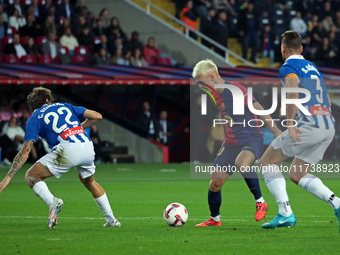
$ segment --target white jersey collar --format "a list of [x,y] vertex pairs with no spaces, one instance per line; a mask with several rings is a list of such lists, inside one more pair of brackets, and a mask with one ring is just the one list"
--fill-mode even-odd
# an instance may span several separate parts
[[305,58],[301,55],[292,55],[288,57],[286,61],[290,59],[303,59]]

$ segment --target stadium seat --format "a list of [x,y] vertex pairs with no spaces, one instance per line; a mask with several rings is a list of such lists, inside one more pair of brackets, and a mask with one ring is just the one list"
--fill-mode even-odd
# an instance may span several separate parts
[[79,55],[75,55],[77,56],[73,56],[72,59],[72,63],[77,64],[86,64],[87,62],[87,58],[85,56]]
[[21,57],[21,62],[24,63],[30,64],[31,63],[37,63],[37,59],[35,55],[26,55]]
[[12,36],[6,36],[4,37],[2,43],[3,41],[3,45],[9,44],[13,42],[13,40]]
[[23,5],[27,5],[28,6],[32,4],[32,0],[21,0],[21,4]]
[[68,56],[69,52],[69,49],[66,47],[62,46],[60,49],[61,54],[66,55],[67,54]]
[[40,55],[38,59],[38,62],[43,64],[47,64],[54,63],[54,61],[52,57],[53,56],[47,55]]
[[89,48],[85,46],[77,46],[75,49],[75,55],[85,55],[89,54]]
[[12,63],[10,64],[15,63],[20,63],[20,61],[19,57],[13,54],[9,54],[5,55],[5,63]]
[[38,5],[45,5],[46,3],[46,1],[44,0],[38,0]]
[[8,27],[7,30],[7,35],[12,35],[16,33],[17,31],[15,27]]
[[21,36],[20,39],[20,44],[24,46],[27,42],[28,40],[28,36]]
[[157,57],[157,61],[156,59],[157,64],[162,65],[171,65],[171,59],[167,57]]
[[94,37],[94,41],[93,42],[96,46],[96,44],[100,44],[101,42],[100,37]]
[[45,36],[38,36],[37,39],[37,41],[36,41],[38,45],[41,45],[49,39]]

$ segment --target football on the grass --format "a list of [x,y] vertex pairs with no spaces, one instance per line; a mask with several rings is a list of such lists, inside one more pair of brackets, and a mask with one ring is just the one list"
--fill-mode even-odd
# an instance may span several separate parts
[[179,227],[183,225],[184,225],[188,218],[188,212],[185,206],[179,203],[170,203],[166,208],[164,212],[164,219],[166,223],[170,226]]

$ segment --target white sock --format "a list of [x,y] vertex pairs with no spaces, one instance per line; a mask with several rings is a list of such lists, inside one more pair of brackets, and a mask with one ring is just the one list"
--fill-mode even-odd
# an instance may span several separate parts
[[216,222],[220,222],[220,215],[213,217],[211,215],[211,219],[215,221]]
[[49,190],[45,182],[43,181],[39,181],[34,185],[32,189],[35,194],[45,202],[48,205],[49,209],[54,200],[54,196],[52,194]]
[[265,203],[265,201],[262,195],[259,199],[256,199],[256,203]]
[[277,165],[273,164],[274,165],[263,166],[262,169],[266,184],[271,193],[274,197],[275,198],[279,208],[279,213],[284,216],[287,217],[292,214],[292,210],[289,203],[289,200],[286,189],[286,183],[285,179]]
[[115,218],[113,214],[112,210],[107,197],[106,193],[105,192],[102,196],[94,199],[96,202],[101,211],[105,217],[107,223],[111,223]]
[[334,194],[328,187],[324,185],[322,181],[317,177],[313,175],[308,173],[304,177],[300,179],[298,185],[307,191],[311,194],[324,201],[329,203],[332,208],[336,209],[340,207],[340,199],[336,196]]

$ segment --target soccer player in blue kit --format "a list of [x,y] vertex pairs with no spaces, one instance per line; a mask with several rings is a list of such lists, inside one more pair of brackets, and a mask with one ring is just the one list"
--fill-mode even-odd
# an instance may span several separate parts
[[[266,184],[276,200],[279,208],[279,212],[275,218],[271,221],[262,225],[262,228],[273,229],[280,227],[288,227],[296,225],[296,218],[292,211],[289,201],[286,189],[286,182],[278,166],[285,160],[292,157],[294,158],[289,171],[289,177],[296,184],[318,198],[329,203],[340,222],[340,199],[317,177],[309,173],[309,169],[316,167],[316,164],[321,160],[327,148],[333,140],[335,133],[335,121],[332,115],[330,98],[322,75],[314,64],[304,59],[301,54],[302,50],[302,39],[298,32],[290,30],[282,34],[281,51],[284,63],[280,69],[279,73],[283,86],[290,88],[304,88],[310,92],[311,98],[299,108],[293,104],[287,104],[287,123],[288,129],[275,139],[262,156],[260,160]],[[306,97],[301,93],[295,92],[287,93],[287,98],[292,100]],[[303,110],[307,110],[311,115],[309,115]],[[293,125],[295,120],[298,125]]]
[[[70,104],[58,102],[54,102],[54,98],[50,90],[42,87],[37,87],[27,96],[27,102],[29,106],[34,112],[27,122],[23,147],[16,156],[8,173],[0,184],[0,192],[5,188],[13,177],[20,169],[27,159],[33,144],[39,136],[46,139],[52,151],[39,160],[26,172],[25,179],[27,184],[32,188],[33,192],[45,202],[49,208],[48,228],[54,228],[58,221],[58,214],[64,204],[61,198],[55,198],[49,190],[43,179],[54,176],[59,178],[73,167],[77,170],[80,180],[93,196],[96,202],[106,219],[104,226],[121,226],[121,224],[114,216],[104,189],[96,182],[93,176],[95,172],[93,143],[84,130],[96,124],[102,117],[100,113],[81,107],[77,107]],[[82,123],[79,121],[85,119]]]
[[[264,218],[268,207],[262,196],[257,174],[251,167],[255,160],[261,156],[263,151],[263,137],[257,117],[246,107],[244,115],[233,115],[233,96],[230,89],[220,88],[215,89],[220,96],[222,104],[218,102],[217,106],[223,118],[227,119],[225,139],[213,164],[214,170],[211,174],[211,179],[208,194],[208,203],[211,214],[208,220],[195,226],[221,226],[220,213],[221,199],[221,188],[229,177],[233,174],[232,167],[236,166],[240,171],[255,199],[256,203],[256,211],[255,220],[260,220]],[[203,86],[211,90],[215,88],[215,84],[227,84],[232,85],[242,91],[242,98],[239,100],[244,100],[243,107],[248,105],[247,89],[240,84],[235,82],[226,82],[219,75],[217,67],[212,61],[207,59],[199,62],[195,65],[192,76]],[[261,120],[268,125],[275,137],[279,136],[281,132],[274,123],[269,115],[261,115]],[[262,106],[253,97],[252,101],[254,108],[258,110],[263,110]],[[256,123],[252,127],[239,124],[243,122],[248,123],[250,119],[255,119]],[[217,171],[217,166],[222,167],[226,167],[224,171]]]

